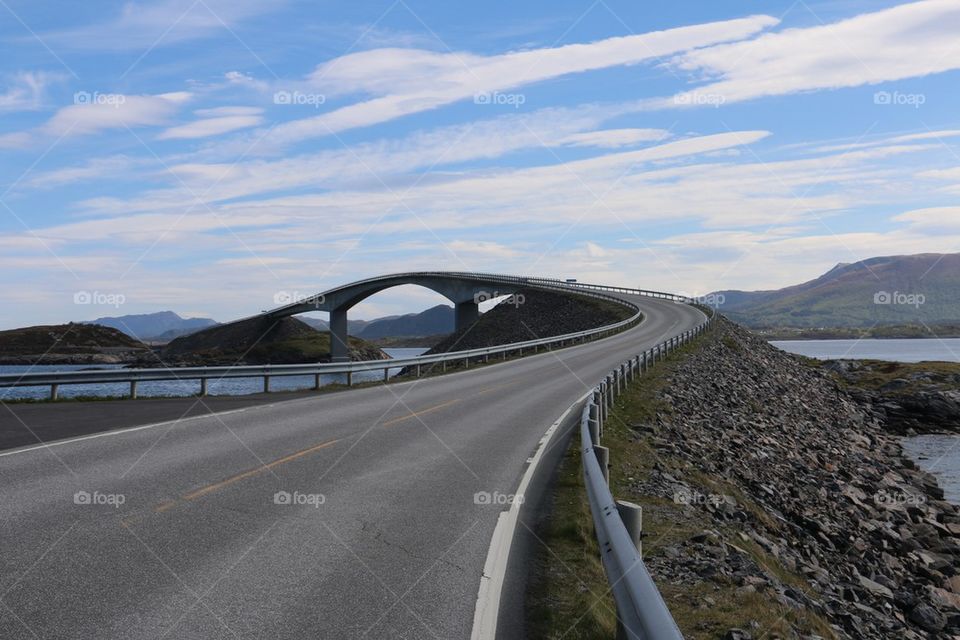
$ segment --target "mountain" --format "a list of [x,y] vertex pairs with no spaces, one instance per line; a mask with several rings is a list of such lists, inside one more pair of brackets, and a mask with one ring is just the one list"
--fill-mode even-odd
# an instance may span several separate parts
[[183,318],[173,311],[164,311],[156,313],[128,315],[116,317],[103,317],[86,323],[115,328],[141,341],[165,342],[179,336],[191,333],[218,323],[208,318]]
[[[299,317],[298,319],[317,330],[322,331],[328,331],[329,326],[327,321],[319,318]],[[370,322],[365,320],[356,320],[348,319],[348,335],[359,335],[359,331],[363,329]]]
[[455,314],[452,306],[441,304],[421,312],[381,318],[368,322],[356,335],[366,340],[388,337],[411,337],[430,336],[453,333],[455,326]]
[[[348,334],[368,340],[390,337],[422,337],[451,334],[454,330],[455,314],[452,306],[441,304],[419,313],[414,313],[382,317],[370,321],[362,320],[348,320]],[[320,331],[328,331],[328,325],[326,320],[304,317],[299,320]]]
[[777,290],[747,292],[734,290],[715,292],[712,296],[722,303],[719,310],[730,318],[751,327],[789,327],[808,328],[831,327],[870,327],[886,325],[927,325],[960,323],[960,254],[919,254],[899,256],[877,257],[850,264],[841,263],[815,280]]

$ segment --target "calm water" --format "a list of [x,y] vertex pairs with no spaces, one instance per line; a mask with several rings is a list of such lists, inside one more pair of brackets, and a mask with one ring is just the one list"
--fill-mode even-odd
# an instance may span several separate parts
[[[199,392],[199,380],[182,381],[168,381],[142,382],[138,384],[138,395],[145,397],[172,396],[188,396]],[[64,385],[59,388],[59,397],[66,398],[85,396],[123,396],[129,393],[129,383],[113,383],[109,384],[90,384]],[[263,378],[239,378],[220,380],[208,380],[208,394],[213,395],[241,395],[262,392]],[[102,369],[117,369],[122,367],[118,365],[47,365],[31,367],[27,365],[0,365],[0,373],[17,373],[53,371],[70,371],[95,368]],[[274,377],[270,380],[270,391],[286,391],[313,388],[314,375]],[[0,400],[25,398],[44,399],[49,397],[49,386],[39,387],[0,388]],[[394,358],[412,357],[424,353],[426,348],[388,348],[382,350]],[[382,380],[382,370],[354,374],[354,381]],[[321,384],[344,383],[346,379],[345,375],[321,375]],[[401,369],[397,367],[390,370],[390,376],[396,375]]]
[[831,359],[874,359],[903,362],[940,361],[960,362],[960,339],[866,339],[862,340],[817,340],[771,341],[771,344],[785,351],[809,357],[826,360]]
[[936,475],[939,485],[943,488],[946,499],[955,504],[960,504],[960,436],[952,435],[921,435],[901,440],[906,454],[916,462],[919,467]]

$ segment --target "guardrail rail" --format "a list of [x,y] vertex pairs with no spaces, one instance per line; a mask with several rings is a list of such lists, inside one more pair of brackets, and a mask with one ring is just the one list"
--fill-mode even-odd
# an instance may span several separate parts
[[595,387],[583,406],[580,423],[580,432],[583,474],[591,512],[606,574],[616,603],[618,616],[618,637],[633,640],[683,640],[682,635],[656,586],[643,563],[641,555],[641,509],[636,505],[614,499],[609,487],[609,468],[610,450],[601,445],[604,423],[615,400],[630,382],[644,373],[674,350],[699,336],[709,328],[717,314],[707,307],[707,319],[695,328],[667,340],[625,361],[612,371]]

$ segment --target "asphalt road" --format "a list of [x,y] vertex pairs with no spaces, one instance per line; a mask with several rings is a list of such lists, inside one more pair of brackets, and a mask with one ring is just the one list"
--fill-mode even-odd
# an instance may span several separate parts
[[[702,313],[686,306],[639,297],[647,320],[636,328],[602,341],[445,376],[302,398],[142,429],[108,433],[31,450],[0,453],[0,638],[469,638],[483,565],[501,505],[498,497],[513,492],[542,434],[570,404],[619,362],[702,321]],[[490,495],[492,504],[477,504],[477,493]]]

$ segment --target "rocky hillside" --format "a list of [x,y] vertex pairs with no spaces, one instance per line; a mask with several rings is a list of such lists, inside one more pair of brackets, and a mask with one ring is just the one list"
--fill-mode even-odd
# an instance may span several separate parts
[[[161,352],[162,360],[173,365],[285,364],[329,361],[329,333],[319,331],[294,318],[274,320],[262,316],[241,321],[217,326],[172,340]],[[369,360],[384,359],[388,357],[378,348],[356,338],[349,338],[351,360]]]
[[[648,561],[657,581],[695,594],[735,587],[735,599],[761,592],[791,620],[800,611],[828,620],[836,638],[934,639],[960,635],[960,510],[945,501],[933,477],[916,469],[904,456],[896,439],[884,431],[879,416],[857,404],[824,370],[800,365],[798,360],[724,320],[709,341],[676,365],[659,394],[659,409],[649,422],[632,425],[638,438],[648,438],[660,457],[651,474],[639,476],[632,486],[638,495],[656,495],[679,506],[673,521],[678,525],[686,517],[708,521],[704,531],[659,549]],[[765,637],[766,628],[745,628],[726,635],[735,638]],[[789,637],[813,637],[798,627]],[[712,598],[699,601],[707,608]]]
[[0,331],[0,363],[7,364],[115,364],[129,362],[139,358],[146,358],[150,353],[149,347],[116,329],[94,325],[70,323],[63,325],[47,325]]
[[482,316],[473,326],[449,336],[434,346],[428,353],[443,353],[449,351],[464,350],[543,338],[580,331],[624,320],[632,315],[631,310],[619,304],[579,295],[562,295],[534,290],[525,290],[513,297],[507,298]]
[[879,325],[906,325],[917,328],[926,325],[956,324],[960,319],[960,254],[921,254],[904,256],[877,257],[850,264],[840,264],[814,280],[782,289],[767,291],[722,291],[714,295],[722,295],[724,300],[721,310],[727,316],[750,327],[789,327],[810,328],[873,327]]

